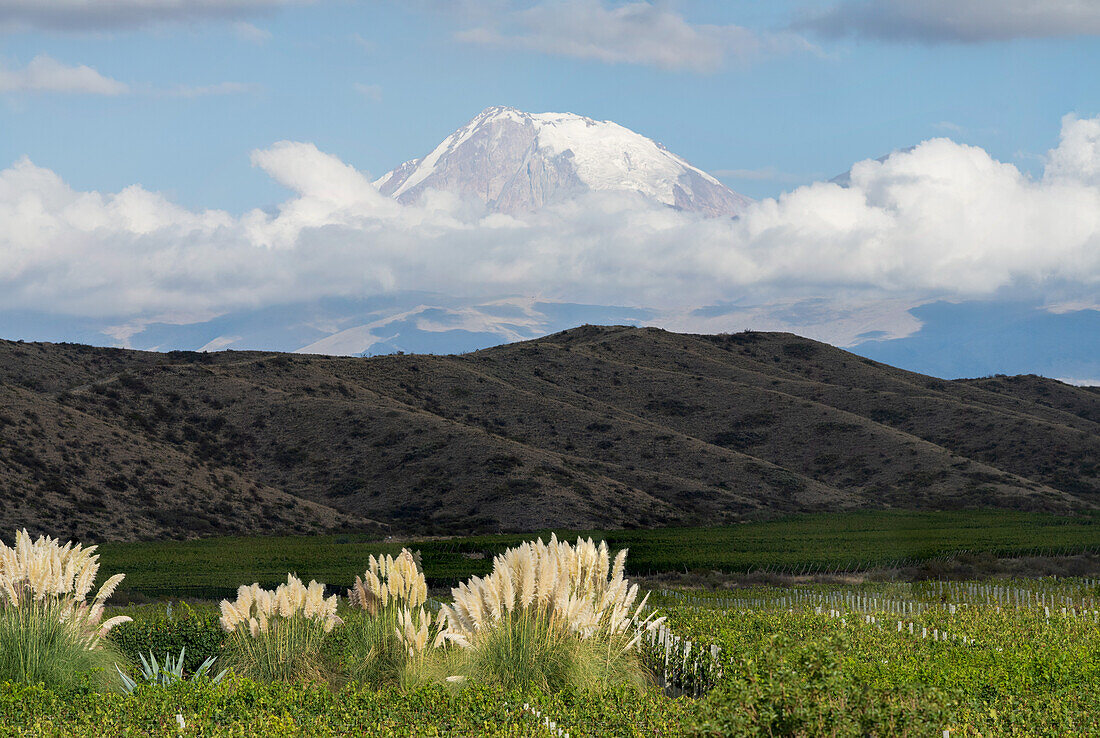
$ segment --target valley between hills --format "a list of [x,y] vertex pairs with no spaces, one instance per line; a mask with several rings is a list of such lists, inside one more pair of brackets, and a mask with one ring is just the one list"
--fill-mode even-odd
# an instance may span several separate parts
[[946,381],[901,370],[792,334],[749,332],[727,335],[684,335],[649,328],[585,326],[538,339],[455,356],[412,355],[354,358],[256,352],[146,352],[75,345],[0,341],[0,526],[88,541],[346,531],[430,535],[565,528],[579,529],[728,524],[794,513],[888,508],[919,509],[1002,508],[1070,514],[1100,509],[1100,391],[1029,375]]

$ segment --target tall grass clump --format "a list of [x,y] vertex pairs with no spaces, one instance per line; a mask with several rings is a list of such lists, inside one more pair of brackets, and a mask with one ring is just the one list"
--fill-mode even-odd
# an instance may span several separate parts
[[226,660],[237,674],[258,680],[277,682],[318,682],[324,679],[322,647],[326,637],[341,620],[336,614],[337,596],[324,597],[324,585],[312,580],[307,587],[293,574],[288,574],[287,583],[278,585],[274,591],[262,589],[258,583],[239,587],[236,601],[222,600],[220,624],[230,634],[226,646]]
[[0,541],[0,681],[43,683],[53,689],[73,687],[89,680],[93,686],[105,688],[111,684],[108,672],[121,657],[103,637],[117,624],[129,621],[130,617],[118,616],[102,622],[105,603],[123,579],[123,574],[115,574],[103,584],[90,604],[87,598],[93,587],[99,568],[96,546],[84,547],[71,541],[62,546],[56,539],[41,536],[33,541],[25,529],[16,533],[14,546],[8,547]]
[[442,609],[447,621],[446,638],[461,647],[440,657],[437,668],[474,681],[510,687],[533,686],[553,692],[569,685],[581,690],[598,690],[623,685],[642,689],[649,679],[639,657],[638,648],[645,629],[656,627],[663,619],[643,614],[648,596],[637,602],[638,586],[624,579],[626,549],[611,560],[606,543],[579,539],[574,546],[552,536],[549,542],[530,542],[508,550],[494,559],[492,572],[485,578],[474,577],[452,590],[453,604]]
[[444,644],[443,614],[435,619],[425,607],[427,600],[427,586],[417,554],[403,548],[397,557],[390,556],[370,557],[363,577],[357,577],[354,586],[348,590],[348,599],[353,611],[342,629],[341,638],[344,642],[344,668],[351,679],[378,686],[399,683],[409,678],[408,671],[418,672],[426,653]]

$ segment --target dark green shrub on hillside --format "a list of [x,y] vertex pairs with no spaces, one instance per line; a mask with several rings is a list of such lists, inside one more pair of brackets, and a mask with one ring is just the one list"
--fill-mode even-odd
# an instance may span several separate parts
[[818,346],[814,344],[799,342],[785,344],[782,351],[788,356],[797,359],[810,359],[818,353]]

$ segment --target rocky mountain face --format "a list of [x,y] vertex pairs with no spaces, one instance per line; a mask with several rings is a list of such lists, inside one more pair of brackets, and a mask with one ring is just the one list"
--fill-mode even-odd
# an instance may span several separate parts
[[483,201],[495,212],[517,213],[568,200],[592,191],[635,192],[657,203],[710,216],[733,216],[742,212],[752,200],[733,191],[714,178],[653,141],[611,121],[599,121],[569,113],[528,113],[505,107],[488,108],[443,141],[428,156],[405,163],[374,182],[381,192],[406,203],[418,201],[427,190],[437,190]]
[[868,508],[938,509],[996,507],[1069,513],[1100,509],[1100,391],[1031,376],[945,381],[897,369],[788,333],[693,335],[621,326],[586,326],[546,337],[458,356],[414,355],[348,358],[253,352],[163,353],[0,341],[0,530],[20,529],[90,540],[266,533],[306,533],[337,529],[455,533],[730,523],[795,512]]

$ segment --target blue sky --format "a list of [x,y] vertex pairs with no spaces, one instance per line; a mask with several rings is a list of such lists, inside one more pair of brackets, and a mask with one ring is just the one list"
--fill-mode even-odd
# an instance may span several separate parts
[[[1094,329],[1100,306],[1100,3],[1077,0],[842,0],[751,2],[671,0],[0,0],[0,325],[24,338],[101,335],[107,344],[197,349],[140,337],[181,331],[203,345],[264,348],[240,328],[311,305],[312,322],[284,326],[286,347],[307,333],[313,342],[350,326],[374,340],[381,324],[416,324],[395,294],[442,294],[438,303],[468,335],[527,336],[565,324],[529,311],[521,330],[493,323],[489,301],[522,298],[546,305],[609,306],[608,321],[629,312],[676,331],[789,330],[850,347],[873,336],[882,352],[929,355],[993,329],[991,304],[1038,314],[996,325],[1001,332],[1048,333],[1067,345]],[[758,202],[737,219],[715,219],[603,196],[509,220],[457,202],[399,206],[369,186],[370,178],[430,151],[442,139],[491,104],[606,118],[654,139]],[[1100,357],[1091,342],[1060,370],[1038,357],[1056,345],[986,340],[986,362],[1100,381]],[[392,316],[365,308],[393,297]],[[968,329],[949,331],[955,304]],[[847,186],[827,181],[851,168]],[[520,314],[533,303],[508,303]]]
[[[788,30],[799,18],[834,7],[828,3],[677,2],[658,5],[693,25],[740,26],[760,35],[787,34],[791,40],[775,49],[743,52],[732,42],[719,63],[705,68],[668,69],[649,63],[610,63],[535,50],[485,45],[455,38],[482,21],[477,11],[441,10],[460,3],[337,1],[304,4],[258,3],[226,18],[195,12],[187,21],[155,17],[137,27],[107,14],[63,30],[20,18],[13,1],[6,33],[0,34],[0,56],[6,68],[18,70],[42,53],[70,66],[84,65],[131,88],[128,94],[99,95],[20,91],[0,92],[0,165],[27,156],[81,189],[115,191],[137,182],[192,208],[221,208],[235,212],[276,203],[284,196],[276,184],[250,166],[247,152],[282,139],[306,140],[375,175],[424,152],[484,107],[501,103],[532,111],[569,111],[618,122],[661,142],[745,194],[760,198],[845,171],[852,162],[945,134],[1030,171],[1041,170],[1040,156],[1057,143],[1058,121],[1066,112],[1088,117],[1100,112],[1100,45],[1094,36],[1003,40],[969,43],[933,39],[904,41],[825,37],[808,29]],[[228,83],[234,86],[220,95],[201,91]]]

